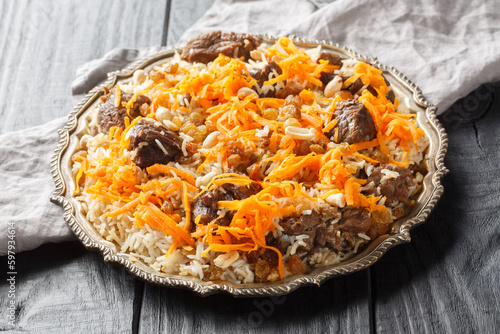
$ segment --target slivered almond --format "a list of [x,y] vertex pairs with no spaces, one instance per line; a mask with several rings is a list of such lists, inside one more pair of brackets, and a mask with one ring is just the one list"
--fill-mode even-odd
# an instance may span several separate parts
[[218,257],[214,259],[214,263],[217,267],[222,268],[224,269],[229,267],[230,266],[239,259],[239,253],[236,251],[230,251],[230,252],[219,255]]
[[114,97],[114,104],[116,108],[117,108],[121,107],[121,103],[122,93],[119,85],[116,85]]
[[324,93],[325,96],[328,97],[334,97],[335,93],[341,90],[343,82],[342,78],[339,76],[335,76],[327,85],[325,88]]
[[146,80],[146,76],[144,71],[142,70],[136,70],[133,75],[133,83],[134,85],[138,85],[142,84]]
[[289,126],[285,128],[285,134],[290,136],[294,139],[305,140],[310,140],[314,138],[317,130],[313,129],[301,128],[293,126]]

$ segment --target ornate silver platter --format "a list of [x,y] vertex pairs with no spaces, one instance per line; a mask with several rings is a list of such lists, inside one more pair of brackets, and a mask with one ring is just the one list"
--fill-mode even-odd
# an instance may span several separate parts
[[[118,263],[128,269],[131,273],[148,282],[170,287],[188,288],[202,295],[224,292],[237,296],[269,296],[286,294],[304,285],[319,285],[329,278],[349,274],[366,268],[373,264],[392,247],[404,243],[410,242],[410,230],[425,221],[443,193],[442,178],[448,171],[443,162],[447,147],[447,136],[444,129],[436,118],[436,108],[425,100],[420,89],[401,73],[395,69],[381,64],[374,58],[366,57],[344,47],[325,41],[311,41],[293,37],[294,42],[300,47],[309,48],[320,46],[344,57],[353,58],[367,62],[381,69],[390,82],[400,101],[416,115],[418,122],[429,138],[430,144],[427,150],[428,159],[427,163],[428,171],[423,182],[423,189],[416,200],[416,204],[404,218],[395,222],[390,233],[379,237],[371,242],[363,251],[346,261],[333,265],[317,268],[308,274],[291,276],[277,282],[267,283],[236,284],[228,282],[216,282],[204,281],[197,278],[160,273],[133,258],[128,254],[120,253],[115,245],[105,240],[98,234],[82,212],[82,207],[72,196],[75,186],[75,180],[70,168],[71,158],[77,148],[78,134],[85,130],[88,125],[88,118],[91,108],[100,103],[99,98],[105,94],[104,86],[109,89],[121,82],[130,80],[136,69],[148,69],[169,60],[174,54],[174,48],[148,57],[121,71],[110,73],[105,83],[91,90],[69,115],[68,123],[59,132],[61,138],[51,162],[51,168],[56,188],[50,199],[64,208],[64,217],[75,234],[88,249],[97,250],[103,254],[105,262]],[[276,39],[273,35],[256,36],[269,43],[273,43]]]

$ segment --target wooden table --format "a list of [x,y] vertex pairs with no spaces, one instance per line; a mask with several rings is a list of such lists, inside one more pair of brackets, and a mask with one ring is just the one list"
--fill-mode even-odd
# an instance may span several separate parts
[[[16,332],[57,333],[153,333],[157,332],[188,333],[268,332],[273,333],[395,333],[494,333],[500,331],[500,269],[500,153],[500,83],[484,85],[456,104],[441,118],[449,134],[450,148],[445,161],[451,172],[444,180],[445,195],[426,223],[412,231],[412,242],[393,249],[371,268],[348,276],[328,280],[321,288],[307,287],[276,299],[236,299],[222,294],[203,298],[189,291],[163,288],[142,282],[120,267],[104,264],[101,254],[86,251],[78,241],[47,245],[17,255]],[[70,85],[78,65],[103,55],[114,47],[137,48],[171,44],[208,9],[213,0],[98,1],[62,0],[56,1],[0,0],[0,133],[27,128],[66,115],[72,108]],[[0,330],[7,330],[7,297],[0,299]],[[8,285],[2,275],[0,290],[2,296],[7,295]],[[7,260],[4,256],[0,261],[4,267]]]

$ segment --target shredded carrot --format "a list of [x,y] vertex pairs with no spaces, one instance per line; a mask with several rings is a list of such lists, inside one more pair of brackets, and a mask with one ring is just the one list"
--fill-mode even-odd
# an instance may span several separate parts
[[115,217],[120,215],[134,208],[141,203],[144,204],[153,193],[153,191],[149,191],[144,194],[142,192],[140,193],[144,195],[144,197],[140,196],[124,205],[120,208],[110,212],[104,214],[104,216],[109,217]]
[[192,175],[185,171],[177,168],[166,165],[158,164],[156,164],[151,166],[146,169],[149,174],[163,173],[167,173],[174,174],[183,178],[188,181],[191,185],[196,186],[196,181],[194,177]]
[[152,227],[160,230],[164,233],[171,236],[176,240],[181,240],[185,242],[190,246],[194,246],[194,240],[187,231],[186,231],[180,226],[171,218],[160,210],[159,208],[149,202],[147,205],[139,205],[138,209],[134,215],[136,218],[136,223],[137,227],[141,227],[146,223]]
[[191,221],[191,209],[189,201],[188,192],[187,186],[185,182],[183,182],[183,192],[182,201],[185,212],[185,220],[184,229],[189,232]]
[[354,152],[367,149],[370,148],[375,147],[379,145],[379,142],[377,138],[376,138],[371,141],[363,142],[356,143],[349,146],[349,150],[352,152]]
[[314,128],[318,128],[322,127],[323,123],[323,121],[322,119],[316,116],[310,115],[303,113],[302,116],[302,118],[311,124]]

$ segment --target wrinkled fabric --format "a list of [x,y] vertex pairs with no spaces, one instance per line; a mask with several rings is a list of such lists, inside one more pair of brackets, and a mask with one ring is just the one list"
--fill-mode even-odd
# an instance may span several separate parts
[[[427,99],[438,107],[438,113],[442,113],[456,101],[484,83],[500,80],[500,1],[435,1],[425,0],[406,2],[397,2],[386,0],[339,0],[329,4],[320,0],[264,1],[219,0],[178,40],[180,45],[196,35],[215,30],[282,35],[293,34],[302,38],[325,40],[343,45],[367,56],[376,57],[383,64],[394,67],[403,73],[420,88]],[[16,227],[16,251],[29,250],[48,242],[58,242],[75,238],[62,217],[63,210],[48,200],[55,187],[50,172],[50,160],[58,142],[57,129],[65,125],[66,119],[62,118],[44,125],[17,132],[0,135],[0,172],[4,176],[0,181],[0,228],[6,232],[9,224]],[[81,65],[72,86],[75,103],[87,92],[106,78],[106,73],[121,69],[159,48],[141,50],[117,49],[110,51],[103,58]],[[7,232],[0,235],[0,256],[7,253]]]

